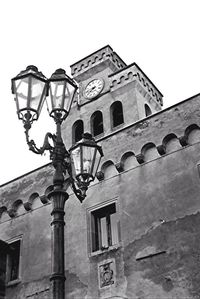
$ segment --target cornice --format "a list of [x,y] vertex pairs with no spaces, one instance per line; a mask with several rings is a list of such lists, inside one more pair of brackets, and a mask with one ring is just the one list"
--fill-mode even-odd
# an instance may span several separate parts
[[121,70],[117,71],[117,72],[110,75],[109,75],[111,91],[115,91],[114,90],[127,84],[134,81],[138,81],[147,93],[162,106],[163,105],[163,101],[162,99],[163,95],[153,83],[137,65],[138,64],[134,63]]
[[116,70],[122,69],[127,66],[126,65],[124,61],[115,53],[109,45],[106,46],[98,50],[84,58],[75,63],[70,66],[71,68],[71,73],[73,77],[75,77],[89,69],[89,68],[99,64],[99,63],[108,59],[113,63],[116,68]]
[[[133,153],[132,149],[127,151],[122,154],[120,160],[115,163],[111,160],[106,161],[101,165],[100,169],[96,175],[98,181],[103,181],[105,178],[105,172],[107,167],[111,165],[115,166],[115,167],[117,171],[116,175],[117,174],[123,173],[125,170],[124,165],[127,158],[131,156],[135,159],[137,163],[132,167],[129,169],[137,168],[135,167],[140,167],[157,159],[159,159],[168,155],[172,154],[176,152],[195,145],[200,144],[200,140],[192,144],[189,144],[188,140],[190,133],[191,133],[197,130],[200,130],[200,128],[198,124],[193,123],[186,127],[183,131],[183,135],[179,136],[173,133],[168,134],[163,137],[161,144],[157,144],[157,145],[152,142],[150,142],[146,143],[141,146],[141,150],[137,153]],[[179,144],[180,144],[180,148],[178,149],[172,150],[168,153],[166,150],[168,144],[172,139],[176,139]],[[154,148],[157,153],[157,157],[155,157],[147,161],[146,160],[146,151],[151,148],[151,149]]]

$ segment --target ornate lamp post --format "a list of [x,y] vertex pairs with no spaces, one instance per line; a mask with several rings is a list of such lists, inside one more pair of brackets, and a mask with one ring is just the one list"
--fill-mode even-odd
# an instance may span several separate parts
[[[97,145],[92,136],[88,133],[83,134],[83,139],[80,141],[67,152],[61,136],[61,124],[68,116],[75,93],[78,88],[74,80],[67,76],[63,69],[59,69],[48,79],[34,66],[28,66],[25,70],[19,73],[16,77],[12,79],[12,92],[15,96],[18,118],[22,120],[24,125],[27,144],[30,150],[37,154],[43,154],[46,150],[50,152],[50,158],[55,169],[53,180],[54,189],[48,196],[52,203],[52,220],[51,224],[52,228],[52,273],[50,279],[52,283],[53,299],[65,299],[65,282],[64,259],[64,209],[65,203],[69,196],[63,188],[64,180],[64,174],[68,172],[70,182],[73,190],[78,199],[82,202],[86,196],[86,192],[90,182],[94,180],[101,158],[103,155],[101,147]],[[42,147],[38,148],[33,140],[29,139],[29,131],[34,121],[38,119],[43,105],[46,98],[50,93],[49,110],[49,114],[54,120],[56,124],[56,134],[47,133]],[[50,138],[53,142],[53,146],[49,143]]]

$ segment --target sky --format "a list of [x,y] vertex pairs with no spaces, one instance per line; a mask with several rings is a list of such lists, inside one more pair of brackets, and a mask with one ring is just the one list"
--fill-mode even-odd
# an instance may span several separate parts
[[[49,162],[49,156],[39,156],[29,151],[26,144],[23,126],[17,117],[14,98],[11,92],[11,79],[28,65],[36,65],[48,78],[58,68],[64,68],[70,76],[70,65],[108,44],[112,47],[115,52],[125,61],[127,65],[136,62],[164,95],[164,108],[186,99],[200,92],[200,43],[199,39],[200,19],[199,14],[200,4],[199,0],[103,0],[99,1],[95,0],[7,0],[0,3],[0,36],[1,40],[0,55],[0,85],[1,89],[0,130],[0,184],[3,184]],[[42,144],[44,135],[48,131],[55,133],[55,126],[52,118],[48,118],[45,106],[38,122],[34,124],[30,134],[40,148]]]

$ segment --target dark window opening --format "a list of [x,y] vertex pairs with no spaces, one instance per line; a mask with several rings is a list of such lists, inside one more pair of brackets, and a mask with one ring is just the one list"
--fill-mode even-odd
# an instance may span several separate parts
[[118,239],[118,225],[117,218],[116,207],[115,203],[108,205],[92,212],[91,213],[91,221],[92,243],[92,250],[93,252],[99,250],[107,249],[110,246],[117,244],[119,240]]
[[111,114],[112,127],[115,127],[123,123],[124,123],[123,111],[122,104],[122,103],[118,101],[114,103],[113,103],[110,108]]
[[72,144],[76,143],[77,142],[82,139],[82,135],[84,132],[84,127],[83,122],[82,120],[78,120],[73,124],[72,131]]
[[152,114],[152,112],[150,108],[146,103],[145,106],[145,113],[146,117]]
[[6,269],[7,261],[6,263],[7,257],[7,255],[9,247],[7,243],[1,240],[0,241],[0,298],[5,298],[6,284]]
[[18,240],[10,244],[10,248],[8,256],[8,260],[7,277],[7,282],[15,280],[19,278],[19,270],[20,252],[20,240]]
[[103,133],[103,117],[101,112],[100,111],[96,111],[96,113],[95,111],[91,118],[91,129],[93,136],[96,136],[102,133]]

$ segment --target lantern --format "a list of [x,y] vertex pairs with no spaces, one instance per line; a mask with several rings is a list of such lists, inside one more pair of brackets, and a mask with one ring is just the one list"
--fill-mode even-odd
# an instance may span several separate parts
[[18,118],[23,120],[24,122],[28,120],[31,124],[35,120],[37,120],[39,116],[44,102],[47,94],[47,79],[42,73],[38,71],[37,67],[30,65],[23,71],[19,73],[16,77],[12,79],[12,93],[15,94],[15,98],[17,109]]
[[88,133],[84,133],[86,134],[83,134],[83,139],[81,140],[75,145],[70,149],[70,153],[72,165],[72,173],[73,177],[79,186],[80,185],[84,185],[88,186],[90,182],[94,180],[101,158],[103,155],[102,149],[95,141],[92,137],[92,135]]
[[65,70],[61,69],[59,69],[54,72],[51,77],[48,81],[50,94],[50,101],[48,106],[50,116],[51,116],[55,119],[57,118],[58,112],[61,117],[62,121],[63,120],[68,116],[75,93],[77,89],[77,85],[73,79],[66,75]]

